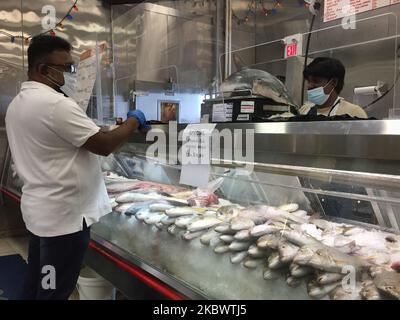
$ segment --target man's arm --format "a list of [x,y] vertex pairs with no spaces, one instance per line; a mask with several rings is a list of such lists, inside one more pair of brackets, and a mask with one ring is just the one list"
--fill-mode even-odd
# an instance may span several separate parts
[[137,119],[133,118],[128,118],[126,122],[113,131],[107,132],[99,132],[88,139],[86,143],[82,147],[95,154],[103,156],[107,156],[119,148],[122,144],[126,142],[131,134],[139,128],[139,123]]
[[107,156],[119,148],[119,147],[126,142],[131,134],[138,129],[142,129],[147,130],[151,128],[147,123],[145,116],[142,111],[138,110],[130,111],[127,116],[127,121],[118,128],[112,131],[108,132],[100,132],[90,137],[82,147],[95,154],[103,156]]

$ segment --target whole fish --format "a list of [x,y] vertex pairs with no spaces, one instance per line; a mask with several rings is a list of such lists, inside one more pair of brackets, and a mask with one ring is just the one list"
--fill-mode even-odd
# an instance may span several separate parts
[[251,242],[247,242],[233,241],[234,242],[230,243],[229,248],[231,251],[241,251],[248,250],[248,249],[251,244]]
[[214,230],[219,233],[226,234],[232,234],[230,235],[236,234],[237,231],[232,230],[229,224],[222,223],[221,225],[216,226]]
[[318,286],[315,282],[311,282],[308,286],[308,293],[311,298],[317,299],[321,299],[328,295],[334,290],[338,287],[341,286],[341,282],[332,283],[322,286]]
[[400,274],[395,271],[386,271],[379,274],[375,277],[373,281],[378,290],[382,293],[396,299],[400,300]]
[[162,224],[165,226],[169,226],[175,223],[176,219],[174,218],[168,217],[170,216],[166,216],[162,218],[160,222]]
[[191,215],[193,216],[183,216],[176,218],[175,222],[175,226],[176,225],[181,228],[186,228],[192,223],[200,219],[201,218],[196,215]]
[[219,219],[210,217],[207,217],[196,221],[192,223],[188,226],[188,230],[192,232],[197,231],[208,229],[216,226],[222,223],[223,222]]
[[271,253],[267,250],[261,249],[255,245],[251,245],[247,251],[250,257],[255,258],[261,258],[266,257]]
[[259,237],[268,234],[275,233],[280,230],[279,229],[279,228],[275,226],[266,224],[262,224],[260,225],[254,226],[250,231],[250,235],[254,237]]
[[316,250],[315,254],[313,256],[307,264],[317,269],[318,269],[334,273],[341,273],[343,268],[350,265],[356,269],[356,271],[361,271],[367,269],[370,265],[368,262],[358,257],[348,255],[334,248],[327,247],[323,247]]
[[262,262],[260,259],[255,259],[249,258],[251,259],[247,259],[243,262],[243,266],[250,269],[254,269],[258,267]]
[[286,273],[282,270],[278,270],[270,269],[269,267],[265,267],[263,273],[263,278],[266,280],[272,280],[277,279],[284,276],[285,274]]
[[290,266],[290,272],[291,276],[297,278],[301,278],[307,275],[314,273],[314,269],[310,267],[297,265],[297,264],[292,263]]
[[307,211],[303,210],[297,210],[293,212],[291,212],[291,215],[295,215],[295,216],[304,218],[308,218],[308,215]]
[[274,234],[268,234],[259,238],[257,242],[257,246],[262,249],[268,248],[276,250],[278,249],[278,246],[281,240],[281,239],[278,235]]
[[119,203],[141,202],[145,202],[146,201],[162,199],[164,197],[159,194],[155,193],[144,194],[142,193],[126,192],[128,193],[124,193],[116,198],[116,201]]
[[229,244],[233,242],[235,240],[233,236],[231,235],[221,235],[219,238],[225,243]]
[[239,216],[232,219],[230,225],[231,230],[238,231],[246,229],[250,229],[250,228],[254,227],[255,223],[251,219]]
[[278,246],[279,256],[280,254],[280,260],[283,262],[290,262],[293,260],[300,248],[297,246],[288,242],[284,241],[285,242],[280,242]]
[[230,259],[231,263],[236,264],[237,264],[243,261],[248,255],[247,251],[240,251],[242,252],[232,253]]
[[188,231],[182,234],[182,239],[189,241],[199,237],[203,235],[203,234],[208,231],[203,230],[199,231],[193,232]]
[[201,212],[204,212],[205,210],[206,209],[201,210],[195,209],[197,208],[187,207],[173,207],[175,208],[167,209],[165,212],[168,216],[173,217],[188,216],[195,215]]
[[171,205],[172,204],[157,202],[159,203],[154,203],[149,205],[149,209],[152,211],[160,212],[164,212],[175,207]]
[[265,97],[271,99],[276,102],[286,105],[294,105],[286,87],[279,79],[267,72],[262,70],[254,69],[242,68],[242,70],[232,74],[221,84],[220,89],[223,93],[224,97],[229,97],[239,93],[243,94],[243,90],[250,90],[253,94]]
[[243,230],[239,231],[234,235],[234,239],[238,240],[239,241],[248,241],[253,239],[254,237],[250,234],[250,230],[248,228],[247,230]]
[[203,245],[210,245],[210,242],[212,238],[219,237],[219,233],[218,233],[213,230],[211,230],[201,236],[200,241]]
[[147,216],[146,217],[144,220],[145,223],[148,224],[152,225],[160,222],[165,216],[165,214],[161,212],[155,213],[152,212]]
[[298,231],[292,230],[286,230],[281,232],[282,235],[285,239],[294,244],[301,247],[301,246],[319,243],[318,241],[311,237],[306,235],[305,234]]
[[228,206],[223,206],[218,209],[217,212],[217,217],[220,218],[224,217],[225,218],[232,218],[237,216],[242,208],[240,206],[236,205],[226,205]]
[[337,282],[343,279],[344,275],[339,273],[332,273],[326,272],[317,277],[316,282],[320,285],[324,285],[332,283]]
[[293,262],[302,266],[307,265],[314,255],[318,249],[323,247],[324,246],[320,243],[316,243],[314,244],[301,246],[293,260]]
[[214,248],[214,252],[219,254],[221,253],[225,253],[229,251],[230,251],[229,246],[225,244],[221,244],[223,245],[219,245]]
[[293,212],[297,211],[299,209],[299,205],[295,203],[289,203],[291,204],[286,204],[279,207],[278,208],[278,209],[286,211],[290,213]]

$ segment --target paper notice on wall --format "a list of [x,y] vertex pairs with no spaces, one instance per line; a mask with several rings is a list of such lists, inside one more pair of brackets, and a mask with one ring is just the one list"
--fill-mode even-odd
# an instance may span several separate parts
[[182,137],[181,159],[182,165],[180,180],[180,184],[190,185],[196,187],[205,186],[208,182],[211,169],[211,137],[216,125],[214,124],[195,124],[191,125],[188,125],[184,131]]
[[324,0],[324,22],[332,21],[338,19],[348,16],[352,14],[356,14],[365,12],[387,6],[395,4],[400,3],[400,0]]
[[86,60],[81,60],[78,66],[77,71],[77,85],[75,94],[74,99],[82,109],[86,112],[93,90],[97,75],[97,64],[98,60],[95,55],[90,57],[85,59]]

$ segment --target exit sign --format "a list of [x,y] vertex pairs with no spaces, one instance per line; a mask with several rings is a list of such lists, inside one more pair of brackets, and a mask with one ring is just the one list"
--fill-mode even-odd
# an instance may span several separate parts
[[292,35],[284,38],[285,49],[284,54],[285,59],[292,57],[297,56],[302,54],[302,34],[295,34],[297,35]]
[[294,57],[292,56],[297,56],[297,54],[298,48],[297,43],[293,43],[286,46],[285,54],[285,58]]

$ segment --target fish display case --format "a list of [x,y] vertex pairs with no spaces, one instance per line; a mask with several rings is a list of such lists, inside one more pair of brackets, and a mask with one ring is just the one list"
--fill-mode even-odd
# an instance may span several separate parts
[[[212,154],[207,187],[195,187],[180,183],[185,166],[172,160],[181,146],[181,142],[174,143],[173,126],[162,125],[153,127],[160,134],[165,133],[165,139],[158,139],[158,152],[150,154],[155,142],[139,133],[133,135],[128,143],[103,162],[105,179],[114,211],[92,226],[92,241],[86,262],[129,297],[135,298],[149,288],[154,296],[175,299],[380,299],[399,298],[399,282],[400,236],[399,166],[400,122],[395,120],[379,121],[353,121],[337,122],[217,124],[215,130],[226,133]],[[191,168],[194,179],[201,179],[201,171]],[[178,132],[191,128],[182,125],[177,128]]]

